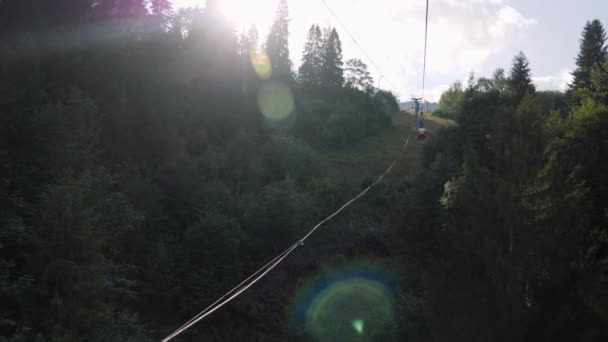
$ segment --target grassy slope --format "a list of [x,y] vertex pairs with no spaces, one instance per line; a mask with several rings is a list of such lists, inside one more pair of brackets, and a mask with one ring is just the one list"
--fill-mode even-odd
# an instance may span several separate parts
[[[379,133],[353,145],[339,149],[330,149],[319,151],[327,176],[332,179],[358,183],[368,177],[375,177],[385,170],[399,154],[407,137],[409,137],[408,146],[401,159],[394,167],[389,177],[413,177],[417,171],[423,152],[422,146],[417,144],[413,116],[405,113],[398,113],[393,116],[393,129]],[[425,121],[425,126],[432,133],[428,139],[433,139],[432,135],[439,127],[450,123],[430,119]]]

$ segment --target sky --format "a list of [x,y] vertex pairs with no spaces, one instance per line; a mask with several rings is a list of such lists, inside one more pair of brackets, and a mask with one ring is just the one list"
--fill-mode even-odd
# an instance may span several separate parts
[[[436,102],[442,93],[456,80],[466,81],[472,71],[477,77],[490,76],[497,67],[509,70],[513,57],[521,50],[528,56],[535,84],[542,90],[564,90],[571,79],[583,27],[588,20],[599,19],[608,28],[608,0],[430,0],[425,98]],[[301,62],[301,54],[309,27],[313,24],[336,27],[342,41],[344,59],[359,58],[367,63],[378,87],[395,92],[402,101],[422,96],[422,76],[424,48],[425,0],[324,0],[343,23],[338,22],[320,0],[290,0],[290,54],[296,68]],[[265,35],[272,21],[279,0],[221,0],[226,14],[240,31],[255,23],[261,35]],[[173,0],[174,6],[178,8],[196,5],[204,6],[206,0]],[[349,31],[364,51],[349,37]]]

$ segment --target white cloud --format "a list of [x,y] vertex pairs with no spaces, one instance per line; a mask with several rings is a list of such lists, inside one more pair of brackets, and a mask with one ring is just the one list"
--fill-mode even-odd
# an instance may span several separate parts
[[[442,74],[456,73],[467,73],[478,68],[493,54],[498,52],[509,44],[510,38],[518,31],[536,23],[533,19],[528,19],[511,6],[505,5],[499,5],[489,0],[472,0],[464,1],[467,7],[451,6],[451,2],[456,0],[444,0],[444,5],[437,9],[436,19],[431,23],[430,33],[429,56],[430,71]],[[438,1],[438,7],[443,3]]]
[[[436,0],[431,2],[429,12],[429,28],[427,56],[427,86],[431,88],[426,91],[426,97],[432,100],[438,100],[440,93],[434,90],[441,89],[441,85],[468,77],[469,72],[480,69],[489,57],[505,48],[516,33],[536,24],[535,20],[525,16],[512,6],[504,4],[502,0]],[[363,0],[326,0],[365,50],[380,67],[391,86],[404,99],[421,94],[424,47],[425,1]],[[303,19],[309,26],[311,18],[325,18],[325,22],[337,27],[343,41],[345,58],[359,57],[366,61],[364,54],[352,43],[343,29],[328,13],[324,7],[311,5],[320,1],[292,1],[292,8],[298,8],[292,19],[294,36],[299,29],[302,38],[306,32],[296,27]],[[298,18],[297,13],[306,13],[305,7],[314,8],[314,13]],[[370,66],[377,78],[381,73]],[[300,51],[304,41],[300,41],[298,51]]]
[[539,90],[553,90],[566,91],[568,88],[568,84],[572,83],[573,77],[570,70],[563,69],[555,74],[546,76],[533,77],[533,81]]
[[530,19],[525,17],[511,6],[502,6],[499,10],[495,18],[494,24],[488,28],[493,39],[501,39],[508,38],[509,34],[513,32],[514,29],[524,28],[538,23],[535,19]]

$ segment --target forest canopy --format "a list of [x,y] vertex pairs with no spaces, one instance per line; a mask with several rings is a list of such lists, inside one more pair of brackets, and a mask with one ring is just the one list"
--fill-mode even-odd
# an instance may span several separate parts
[[[298,238],[304,231],[374,181],[349,174],[349,164],[337,174],[329,168],[328,155],[355,152],[365,142],[412,135],[413,129],[398,132],[393,120],[404,118],[394,93],[377,88],[365,60],[343,54],[339,30],[312,22],[301,54],[289,50],[289,3],[281,0],[266,36],[255,27],[238,33],[212,0],[201,8],[176,9],[169,0],[0,0],[0,342],[37,341],[159,341]],[[573,80],[567,92],[540,91],[534,86],[529,60],[523,52],[491,76],[454,83],[441,97],[437,114],[454,123],[433,131],[426,145],[414,146],[420,158],[401,160],[415,171],[382,184],[304,250],[252,290],[180,338],[184,341],[451,341],[604,341],[608,339],[608,66],[605,30],[598,19],[584,26]],[[308,301],[306,277],[328,286],[307,312],[293,303],[293,297]],[[384,156],[390,147],[378,144],[372,155]],[[352,266],[334,270],[336,264]]]

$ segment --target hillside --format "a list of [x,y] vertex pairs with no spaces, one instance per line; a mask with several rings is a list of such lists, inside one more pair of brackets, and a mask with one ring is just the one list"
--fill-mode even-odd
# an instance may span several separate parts
[[[389,178],[410,178],[414,176],[418,169],[424,146],[416,144],[416,138],[413,115],[398,113],[393,115],[393,128],[380,134],[369,137],[346,148],[332,149],[325,149],[317,152],[323,161],[329,176],[337,180],[342,179],[347,179],[354,182],[358,182],[368,177],[375,177],[399,155],[406,138],[409,138],[408,148],[404,151],[402,158],[392,171]],[[449,123],[427,120],[426,125],[431,132]],[[429,141],[433,138],[429,137]]]
[[[599,20],[588,21],[582,33],[580,51],[561,51],[562,56],[577,56],[568,92],[544,92],[534,83],[547,75],[536,52],[532,61],[522,52],[490,75],[470,76],[465,88],[457,81],[442,95],[441,112],[420,115],[430,133],[425,144],[418,144],[410,105],[394,97],[400,87],[377,91],[379,66],[369,70],[366,57],[342,42],[341,34],[359,45],[353,34],[328,23],[374,23],[365,11],[330,10],[339,1],[323,4],[337,20],[326,21],[317,2],[277,0],[275,15],[259,1],[199,1],[201,6],[186,9],[176,0],[0,0],[1,54],[0,93],[0,342],[187,342],[343,342],[402,341],[413,342],[585,342],[608,341],[608,61],[605,30]],[[385,75],[406,86],[422,70],[423,89],[449,83],[434,57],[428,59],[430,68]],[[367,36],[377,35],[374,56],[386,63],[400,53],[378,24]],[[238,28],[229,8],[261,22],[249,29]],[[495,5],[500,20],[506,5],[496,1],[477,1],[474,7]],[[430,1],[432,6],[464,7],[453,1]],[[394,4],[378,4],[378,15],[394,9]],[[440,35],[432,35],[430,47],[443,43]],[[413,45],[405,53],[412,58],[421,51]],[[494,36],[477,43],[495,47]],[[420,6],[408,6],[422,20]],[[405,31],[418,35],[417,22]],[[434,7],[431,13],[457,14]],[[289,51],[295,41],[303,43],[297,51]]]

